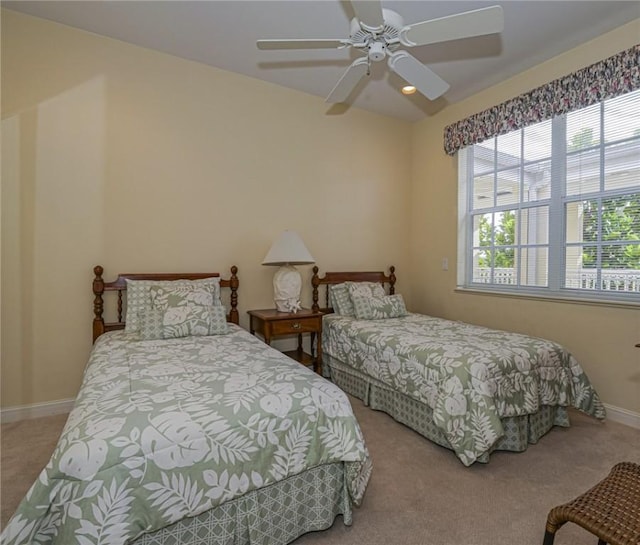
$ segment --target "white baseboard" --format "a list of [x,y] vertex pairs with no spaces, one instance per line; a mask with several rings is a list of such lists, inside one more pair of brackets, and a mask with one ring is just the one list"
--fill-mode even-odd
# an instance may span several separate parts
[[607,412],[607,419],[616,422],[621,423],[640,430],[640,414],[629,410],[613,406],[605,403],[604,405]]
[[0,410],[0,420],[2,424],[46,416],[62,414],[70,412],[73,406],[74,399],[66,399],[56,401],[40,403],[35,404],[4,408]]

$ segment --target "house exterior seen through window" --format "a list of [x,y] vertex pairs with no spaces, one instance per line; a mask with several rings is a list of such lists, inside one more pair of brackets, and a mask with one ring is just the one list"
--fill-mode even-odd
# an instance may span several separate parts
[[495,137],[462,150],[459,154],[460,182],[459,285],[470,288],[510,290],[533,294],[640,302],[640,91],[635,91],[568,114]]

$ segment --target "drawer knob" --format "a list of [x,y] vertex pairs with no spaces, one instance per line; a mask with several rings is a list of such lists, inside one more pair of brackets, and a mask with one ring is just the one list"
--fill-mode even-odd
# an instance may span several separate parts
[[293,323],[292,326],[293,329],[300,329],[301,325],[299,322],[295,322],[297,323]]

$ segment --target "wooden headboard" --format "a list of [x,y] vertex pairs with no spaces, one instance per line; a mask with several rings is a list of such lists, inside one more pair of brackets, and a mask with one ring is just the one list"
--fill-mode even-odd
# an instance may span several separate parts
[[[318,276],[318,267],[314,265],[312,280],[313,299],[312,310],[315,312],[321,312],[328,313],[333,311],[329,303],[329,286],[346,282],[371,282],[384,284],[388,284],[389,288],[389,294],[393,296],[395,289],[395,285],[396,279],[394,266],[390,266],[388,277],[383,271],[359,272],[328,272],[322,277]],[[319,298],[319,286],[326,285],[324,305],[322,309],[318,304]]]
[[[94,342],[102,334],[109,331],[124,329],[126,324],[123,315],[123,296],[127,287],[126,280],[146,280],[163,281],[186,280],[196,280],[215,277],[220,277],[220,273],[120,273],[114,282],[103,282],[103,267],[95,266],[93,270],[95,277],[93,281],[94,304],[93,337]],[[237,266],[232,266],[230,279],[220,279],[220,288],[230,288],[230,311],[227,317],[227,321],[238,324],[239,320],[237,293],[239,282],[237,275]],[[102,316],[104,308],[103,294],[110,291],[117,291],[117,321],[105,323]]]

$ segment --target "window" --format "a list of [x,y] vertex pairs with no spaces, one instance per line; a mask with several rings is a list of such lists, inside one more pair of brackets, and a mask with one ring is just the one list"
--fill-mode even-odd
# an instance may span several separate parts
[[552,119],[492,138],[461,150],[459,154],[459,209],[460,213],[459,252],[459,284],[467,288],[510,290],[522,293],[640,302],[640,91],[634,91]]

